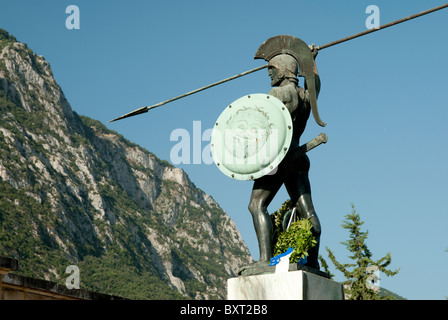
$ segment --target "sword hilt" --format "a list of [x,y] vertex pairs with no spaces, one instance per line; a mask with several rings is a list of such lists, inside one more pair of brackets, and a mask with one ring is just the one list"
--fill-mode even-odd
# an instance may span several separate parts
[[300,147],[300,148],[303,152],[307,152],[313,149],[323,143],[326,143],[328,140],[328,138],[326,134],[324,133],[320,133],[317,137],[308,142]]

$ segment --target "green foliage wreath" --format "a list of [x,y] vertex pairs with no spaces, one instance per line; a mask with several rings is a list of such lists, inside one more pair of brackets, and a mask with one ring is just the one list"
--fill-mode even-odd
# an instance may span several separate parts
[[271,219],[273,220],[274,228],[274,233],[273,254],[274,256],[285,252],[289,247],[293,247],[293,252],[290,257],[290,263],[297,263],[301,258],[305,258],[308,254],[309,249],[310,249],[316,245],[316,241],[311,231],[312,225],[309,219],[303,219],[292,223],[286,231],[283,230],[283,220],[286,214],[290,209],[292,201],[288,200],[283,203],[282,207],[271,215]]

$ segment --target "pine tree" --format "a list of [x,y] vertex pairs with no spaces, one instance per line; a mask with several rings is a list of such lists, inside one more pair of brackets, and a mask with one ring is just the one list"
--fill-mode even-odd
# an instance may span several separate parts
[[342,242],[352,254],[348,257],[354,261],[350,263],[343,264],[337,261],[332,251],[328,248],[326,248],[330,259],[339,271],[342,272],[347,280],[346,285],[346,289],[347,297],[352,300],[375,300],[382,299],[378,294],[377,289],[372,286],[376,276],[371,272],[377,270],[389,276],[397,274],[399,270],[392,271],[387,269],[391,262],[391,253],[376,261],[372,260],[372,254],[368,248],[366,242],[368,231],[361,231],[361,227],[364,223],[360,218],[359,214],[357,214],[352,203],[352,213],[345,216],[346,219],[342,227],[348,230],[350,235],[349,240]]
[[323,256],[319,254],[319,258],[318,256],[322,268],[327,275],[328,275],[330,279],[333,279],[335,275],[330,272],[328,264],[326,261],[323,257]]

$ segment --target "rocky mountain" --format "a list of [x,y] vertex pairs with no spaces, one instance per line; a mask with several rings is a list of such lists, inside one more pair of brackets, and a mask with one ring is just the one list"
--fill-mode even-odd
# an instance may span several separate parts
[[7,32],[0,29],[0,256],[19,259],[19,273],[65,284],[66,268],[70,265],[79,266],[81,288],[133,299],[223,299],[226,294],[226,279],[235,275],[239,266],[249,263],[252,259],[234,223],[212,198],[194,185],[183,171],[159,159],[155,155],[94,120],[74,112],[53,76],[49,63]]

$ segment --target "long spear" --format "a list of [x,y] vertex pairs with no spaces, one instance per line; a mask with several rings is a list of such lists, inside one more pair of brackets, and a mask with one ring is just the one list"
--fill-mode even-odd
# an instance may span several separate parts
[[[233,76],[213,83],[208,85],[186,93],[176,97],[158,103],[150,106],[145,106],[135,110],[131,112],[109,121],[109,123],[126,118],[148,112],[150,110],[161,106],[174,101],[199,92],[224,83],[238,78],[252,73],[263,69],[268,67],[268,65],[264,65]],[[376,28],[367,30],[326,44],[321,46],[316,47],[317,50],[321,50],[359,37],[393,26],[416,18],[448,7],[448,3],[431,9],[423,11],[419,13],[385,24]]]

